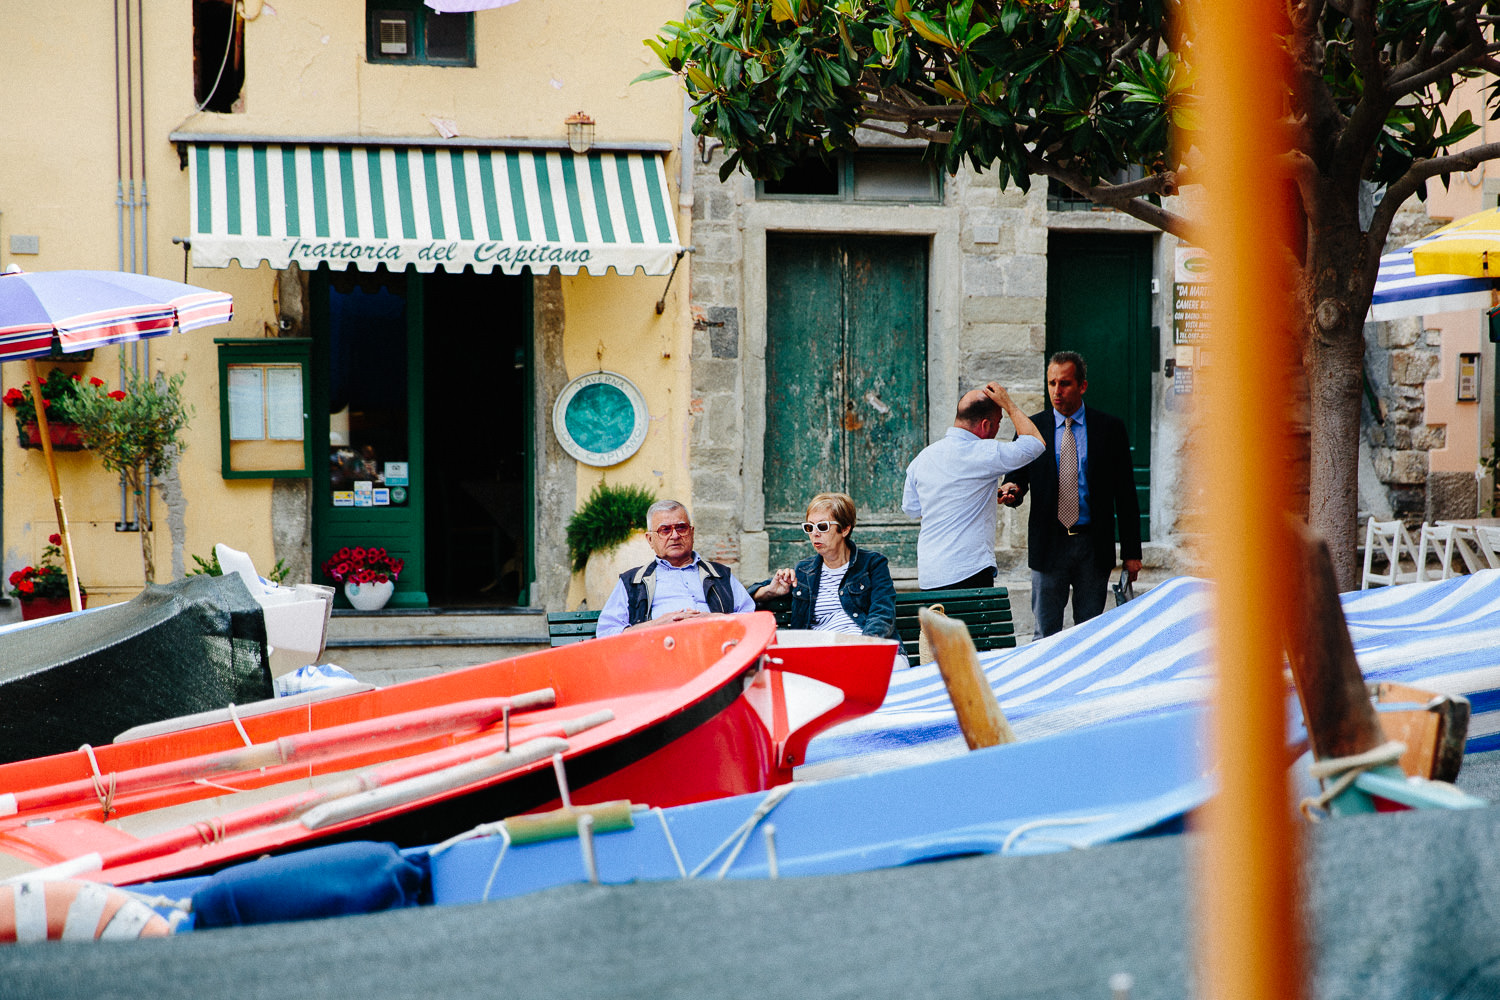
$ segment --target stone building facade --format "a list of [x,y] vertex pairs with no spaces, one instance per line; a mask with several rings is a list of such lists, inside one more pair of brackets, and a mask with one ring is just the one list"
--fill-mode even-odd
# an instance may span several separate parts
[[[740,172],[721,183],[717,176],[723,153],[700,141],[692,186],[692,338],[691,470],[699,547],[712,557],[736,564],[744,580],[761,579],[772,566],[775,533],[767,523],[767,447],[767,415],[768,241],[784,234],[849,234],[860,237],[920,237],[927,248],[925,443],[944,435],[960,393],[992,379],[1005,384],[1028,413],[1045,406],[1045,359],[1048,347],[1050,249],[1060,236],[1134,238],[1149,257],[1149,338],[1135,374],[1149,394],[1149,420],[1140,449],[1151,460],[1147,567],[1166,573],[1190,565],[1180,550],[1182,512],[1188,496],[1180,456],[1192,412],[1192,397],[1163,375],[1163,359],[1172,356],[1171,285],[1174,239],[1114,211],[1060,211],[1050,206],[1045,178],[1036,178],[1028,191],[999,186],[992,172],[967,172],[941,178],[940,196],[899,203],[863,203],[857,198],[776,199]],[[1002,510],[997,541],[1000,583],[1026,586],[1025,540],[1027,509]],[[891,559],[898,586],[915,586],[915,560]],[[900,477],[912,455],[891,455],[883,474]],[[1079,275],[1071,294],[1088,295],[1088,275]],[[1107,383],[1115,373],[1092,371],[1091,386]],[[1054,294],[1072,287],[1052,273]],[[875,140],[867,149],[882,153],[890,147]]]

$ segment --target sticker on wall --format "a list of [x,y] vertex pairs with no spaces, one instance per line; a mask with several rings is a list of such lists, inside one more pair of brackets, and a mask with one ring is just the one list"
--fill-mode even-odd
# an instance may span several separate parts
[[599,467],[616,465],[633,455],[643,444],[648,428],[649,415],[643,395],[631,381],[617,373],[596,371],[570,381],[558,397],[553,410],[554,433],[567,453],[584,464]]
[[333,491],[332,498],[334,507],[353,507],[355,504],[353,491]]

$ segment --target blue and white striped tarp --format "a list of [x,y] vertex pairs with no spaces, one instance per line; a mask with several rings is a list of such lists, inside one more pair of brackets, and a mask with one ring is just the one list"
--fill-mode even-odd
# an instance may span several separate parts
[[[1211,694],[1212,666],[1208,581],[1178,576],[1087,623],[1015,649],[980,654],[980,660],[1009,721],[1021,739],[1204,703]],[[1500,748],[1500,569],[1442,581],[1347,593],[1341,599],[1360,665],[1370,681],[1391,681],[1470,698],[1472,710],[1467,751]],[[832,729],[812,742],[798,778],[820,778],[904,765],[962,752],[964,745],[949,698],[935,664],[896,673],[880,710]]]
[[1423,244],[1425,238],[1381,258],[1367,321],[1382,321],[1431,314],[1487,308],[1491,303],[1492,280],[1452,275],[1417,276],[1413,261],[1412,248]]

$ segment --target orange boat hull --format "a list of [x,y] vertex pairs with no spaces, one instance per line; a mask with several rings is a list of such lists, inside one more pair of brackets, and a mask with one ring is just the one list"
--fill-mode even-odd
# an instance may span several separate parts
[[[258,715],[0,767],[0,877],[68,862],[80,876],[122,884],[201,871],[263,853],[356,836],[411,844],[430,843],[484,822],[552,805],[560,794],[550,752],[436,791],[424,785],[434,775],[459,777],[527,748],[561,746],[573,802],[621,799],[666,806],[763,789],[787,780],[808,738],[834,722],[873,710],[885,696],[895,644],[851,644],[838,657],[816,649],[778,652],[772,615],[713,616],[655,627]],[[789,671],[799,675],[796,685],[839,688],[834,706],[791,733],[777,691]],[[416,797],[342,817],[348,804],[381,794],[363,787],[422,786]],[[543,689],[556,693],[552,706],[505,709],[509,698]],[[565,736],[563,727],[604,709],[614,717]]]

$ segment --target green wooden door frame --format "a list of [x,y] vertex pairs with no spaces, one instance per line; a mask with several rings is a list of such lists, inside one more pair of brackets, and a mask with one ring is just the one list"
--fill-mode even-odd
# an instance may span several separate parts
[[[420,274],[410,270],[404,275],[406,292],[406,336],[409,499],[406,508],[333,508],[331,484],[326,461],[314,463],[312,538],[315,578],[324,583],[320,565],[342,546],[382,546],[406,560],[406,565],[388,606],[396,607],[427,607],[424,524],[425,502],[422,486],[424,469],[423,308],[423,285]],[[312,273],[310,284],[314,340],[312,359],[313,404],[310,425],[313,442],[322,444],[315,454],[323,454],[329,440],[331,293],[331,273],[325,265]]]
[[1123,419],[1129,433],[1143,540],[1150,540],[1150,471],[1152,394],[1158,348],[1150,321],[1153,236],[1145,235],[1054,232],[1049,235],[1046,322],[1046,355],[1062,349],[1082,353],[1090,372],[1085,402]]

